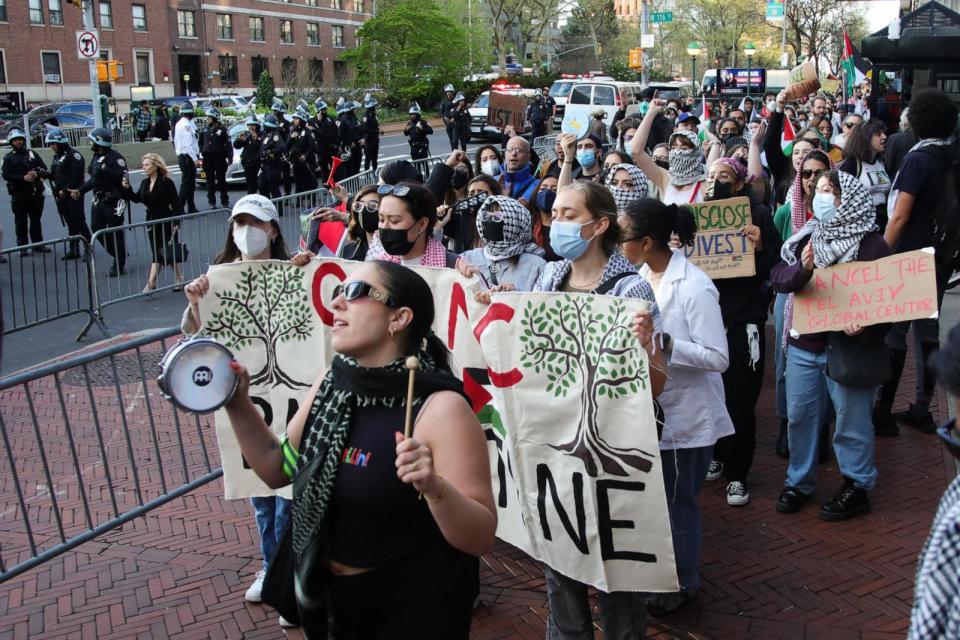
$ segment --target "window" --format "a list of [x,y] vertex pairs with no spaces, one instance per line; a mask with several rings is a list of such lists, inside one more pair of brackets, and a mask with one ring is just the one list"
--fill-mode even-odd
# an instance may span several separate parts
[[151,73],[150,54],[147,52],[135,52],[135,63],[136,81],[138,85],[151,85]]
[[307,44],[313,46],[317,46],[320,44],[319,35],[319,25],[316,23],[306,23],[306,30]]
[[338,48],[344,48],[344,29],[342,26],[334,25],[332,28],[332,43],[333,47]]
[[293,23],[289,20],[280,20],[280,38],[282,43],[294,43],[293,34]]
[[0,0],[0,21],[4,22],[8,21],[7,8],[7,0]]
[[305,2],[306,6],[318,7],[318,0],[306,0]]
[[178,28],[178,34],[180,37],[193,38],[197,37],[196,26],[196,15],[194,11],[184,10],[177,10]]
[[334,81],[337,86],[343,85],[348,80],[347,62],[340,60],[334,60]]
[[238,83],[238,76],[237,57],[235,56],[225,55],[223,56],[219,56],[219,63],[220,79],[222,83]]
[[261,56],[252,56],[251,61],[252,81],[255,86],[263,72],[269,73],[269,62],[268,58]]
[[594,100],[593,104],[597,105],[610,106],[615,104],[614,91],[613,87],[601,85],[597,85],[594,89]]
[[364,13],[365,11],[364,0],[354,0],[354,12]]
[[43,81],[47,83],[61,83],[62,79],[61,77],[60,58],[59,52],[41,52],[43,75]]
[[63,25],[63,15],[61,3],[61,0],[48,0],[49,18],[51,25]]
[[316,86],[322,86],[324,73],[323,60],[316,58],[310,59],[310,75],[312,84]]
[[134,31],[147,31],[147,23],[145,5],[134,4],[131,5],[133,21],[133,27]]
[[0,50],[0,84],[4,84],[7,82],[5,64],[5,54],[4,50]]
[[42,0],[29,0],[29,20],[31,24],[44,25],[44,15],[42,3]]
[[568,101],[571,104],[584,104],[589,105],[591,102],[592,85],[582,85],[580,86],[575,86]]
[[261,17],[250,17],[249,20],[250,40],[253,42],[265,42],[265,32],[264,19]]
[[331,0],[331,8],[336,9],[342,9],[342,0]]
[[217,38],[221,40],[233,40],[233,31],[232,16],[228,14],[217,14],[216,18],[217,26]]
[[108,0],[100,0],[99,6],[100,24],[103,29],[113,29],[112,8],[112,3]]
[[287,57],[282,60],[282,78],[284,82],[289,83],[293,82],[297,74],[297,60],[293,58]]

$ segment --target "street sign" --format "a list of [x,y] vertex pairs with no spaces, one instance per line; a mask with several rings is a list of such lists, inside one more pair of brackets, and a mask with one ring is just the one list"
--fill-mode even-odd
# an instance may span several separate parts
[[654,48],[655,44],[655,38],[654,34],[642,34],[640,38],[640,47],[643,49],[649,49]]
[[770,0],[766,6],[766,15],[767,19],[782,19],[784,16],[784,3],[773,0]]
[[99,38],[97,32],[92,30],[81,30],[76,32],[76,48],[79,60],[93,60],[98,58],[99,54]]
[[673,21],[673,15],[672,11],[666,11],[664,12],[652,12],[650,15],[650,21],[654,23],[664,23]]

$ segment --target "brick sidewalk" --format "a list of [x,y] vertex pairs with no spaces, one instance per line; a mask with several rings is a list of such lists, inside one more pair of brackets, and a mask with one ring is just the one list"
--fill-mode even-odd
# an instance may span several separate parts
[[[910,613],[915,563],[939,497],[955,472],[937,438],[905,430],[897,439],[879,439],[877,456],[880,475],[871,514],[851,522],[830,524],[819,521],[814,502],[795,515],[777,514],[772,507],[784,480],[785,462],[772,455],[777,429],[772,384],[766,384],[758,408],[758,451],[751,479],[752,504],[737,510],[726,505],[722,482],[707,485],[702,500],[705,535],[701,593],[696,604],[664,620],[650,619],[649,635],[654,638],[891,639],[904,637]],[[273,610],[244,602],[243,593],[259,566],[256,527],[246,501],[223,502],[219,480],[0,586],[0,638],[282,638]],[[535,561],[500,542],[481,562],[481,604],[475,614],[473,637],[479,639],[544,638],[546,602],[542,573]],[[833,459],[820,467],[818,497],[825,500],[840,484]],[[913,389],[913,374],[906,374],[901,389]],[[300,638],[300,632],[290,630],[285,637]],[[943,400],[939,400],[939,417],[945,416]]]

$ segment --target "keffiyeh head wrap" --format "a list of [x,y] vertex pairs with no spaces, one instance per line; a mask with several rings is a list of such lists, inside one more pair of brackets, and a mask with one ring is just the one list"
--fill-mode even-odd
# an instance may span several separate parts
[[[514,199],[506,196],[490,196],[484,201],[476,218],[477,233],[484,239],[484,254],[490,260],[495,261],[513,257],[526,252],[543,256],[543,249],[532,242],[532,219],[529,210]],[[484,235],[483,222],[493,218],[503,221],[503,240],[491,240]]]
[[[645,174],[636,165],[621,163],[611,167],[606,176],[605,185],[613,195],[618,211],[623,211],[632,203],[647,197],[649,192],[649,182]],[[613,186],[614,177],[619,170],[626,171],[630,176],[634,185],[633,189],[626,189]]]
[[[446,267],[446,250],[440,242],[431,236],[427,242],[426,249],[420,260],[420,266],[437,267]],[[366,259],[367,261],[376,260],[383,260],[399,264],[401,263],[401,257],[389,254],[383,247],[379,239],[379,234],[376,233],[370,243]]]
[[743,162],[736,158],[730,157],[722,157],[715,160],[713,164],[721,164],[727,167],[734,172],[738,181],[745,182],[747,178],[747,169]]
[[688,131],[676,131],[670,137],[671,148],[675,137],[683,136],[693,143],[694,147],[690,149],[669,149],[669,169],[670,183],[675,186],[682,186],[706,180],[703,157],[699,139],[695,133]]
[[789,198],[791,203],[791,220],[793,233],[796,233],[802,229],[807,222],[807,210],[805,204],[805,200],[802,181],[802,172],[803,166],[812,153],[816,152],[821,155],[820,160],[826,159],[826,163],[830,169],[834,169],[834,163],[824,152],[818,149],[810,149],[802,156],[800,164],[801,170],[796,172],[789,194]]

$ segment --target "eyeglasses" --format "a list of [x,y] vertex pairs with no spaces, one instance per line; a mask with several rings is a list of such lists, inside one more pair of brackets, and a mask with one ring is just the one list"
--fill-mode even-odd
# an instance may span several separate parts
[[847,122],[843,123],[843,128],[851,129],[855,127],[858,123],[854,122]]
[[391,185],[385,184],[378,186],[377,191],[378,195],[382,196],[391,195],[399,197],[405,197],[410,191],[410,187],[403,185]]
[[368,283],[363,281],[351,281],[345,285],[336,285],[333,290],[333,298],[335,299],[342,295],[348,301],[353,301],[365,297],[371,298],[389,307],[397,307],[394,297],[382,292],[378,290]]
[[379,211],[379,202],[375,201],[355,201],[352,206],[352,211],[355,213],[361,213],[365,209],[369,212],[373,213]]
[[525,153],[527,149],[520,147],[507,147],[505,150],[506,153]]
[[818,176],[826,172],[823,170],[815,170],[805,169],[801,171],[801,175],[804,180],[808,180],[813,177]]

